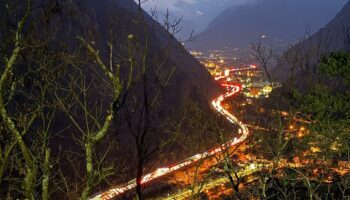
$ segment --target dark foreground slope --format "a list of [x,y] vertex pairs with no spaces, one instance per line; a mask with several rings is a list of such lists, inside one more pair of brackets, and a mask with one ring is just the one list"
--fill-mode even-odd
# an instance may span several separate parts
[[[23,46],[8,82],[13,82],[14,94],[5,94],[7,102],[6,107],[15,124],[29,131],[23,136],[24,142],[32,152],[39,167],[42,163],[42,149],[47,147],[52,150],[51,156],[53,172],[51,182],[53,195],[62,195],[72,193],[71,199],[77,199],[88,178],[85,172],[90,166],[86,166],[86,142],[96,130],[100,130],[110,108],[117,113],[106,137],[101,141],[94,144],[94,169],[113,171],[107,179],[112,183],[123,183],[136,175],[136,167],[139,154],[144,153],[144,159],[153,161],[149,165],[145,160],[141,169],[149,170],[157,159],[147,154],[161,149],[162,139],[167,140],[169,135],[176,130],[163,128],[168,124],[176,124],[177,117],[181,118],[182,106],[188,102],[195,102],[203,109],[209,110],[211,100],[220,92],[218,86],[203,66],[182,47],[163,27],[144,12],[139,10],[134,0],[67,0],[62,1],[52,0],[32,0],[32,9],[23,32]],[[25,4],[21,0],[15,1],[0,1],[0,57],[1,73],[3,73],[3,67],[13,48],[14,31],[23,13]],[[97,65],[97,61],[87,50],[86,45],[78,40],[78,36],[93,46],[111,72],[118,73],[120,68],[120,78],[126,82],[133,62],[133,79],[130,90],[122,92],[123,98],[112,100],[113,94],[110,81],[101,68]],[[0,196],[6,196],[10,188],[20,188],[24,176],[21,166],[15,169],[6,169],[6,181],[1,183]],[[28,117],[41,101],[46,105],[38,111],[45,120],[49,118],[49,125],[40,118],[29,124],[30,129],[26,128]],[[8,160],[25,165],[15,143],[16,154]],[[0,140],[1,147],[12,141],[11,134],[2,134]],[[106,177],[94,177],[94,186],[99,185],[99,181],[106,183]],[[174,159],[180,159],[181,148],[177,148]],[[13,197],[23,199],[21,192],[15,191]],[[49,126],[44,129],[50,135],[42,135],[41,129],[44,125]],[[1,130],[8,131],[1,120]],[[142,142],[142,151],[135,146]],[[113,58],[109,59],[111,49],[113,49]],[[147,136],[136,136],[145,132]],[[45,94],[41,96],[42,89],[45,89]],[[39,170],[38,177],[44,171]],[[40,176],[36,184],[40,185]],[[60,190],[67,186],[67,191]],[[10,91],[11,85],[5,87]],[[148,69],[143,72],[143,66]],[[147,103],[148,109],[143,105]],[[41,193],[39,188],[36,192]]]
[[[56,53],[61,53],[65,55],[75,54],[80,44],[77,38],[78,35],[92,43],[103,59],[104,63],[109,63],[109,43],[111,39],[111,33],[113,33],[113,42],[114,62],[121,64],[121,73],[122,78],[127,78],[129,65],[128,50],[128,36],[133,35],[135,41],[136,61],[138,64],[134,72],[134,84],[131,90],[127,103],[131,100],[133,95],[140,96],[140,89],[142,82],[138,80],[141,69],[140,67],[142,50],[146,47],[146,37],[147,41],[146,65],[151,67],[149,71],[150,80],[156,79],[162,68],[164,79],[173,69],[174,71],[167,84],[161,88],[161,98],[158,110],[162,110],[165,115],[171,115],[173,110],[178,109],[184,101],[191,100],[198,102],[204,108],[209,108],[210,102],[216,95],[220,93],[218,85],[203,66],[193,57],[189,54],[179,42],[174,39],[163,26],[154,20],[144,12],[140,13],[138,6],[133,0],[107,0],[97,1],[93,0],[81,1],[39,1],[33,1],[33,9],[27,27],[30,36],[42,42],[49,49]],[[18,18],[13,16],[7,10],[4,1],[0,8],[3,9],[4,16],[1,21],[3,29],[0,36],[1,39],[5,40],[7,35],[12,35],[11,29],[14,29]],[[96,68],[95,64],[83,67],[89,69],[85,72],[91,74]],[[140,15],[144,15],[144,24],[140,19]],[[103,89],[103,83],[95,83]],[[108,102],[108,95],[105,100]]]
[[[284,1],[274,0],[265,0],[250,3],[250,4],[239,6],[234,6],[227,9],[220,15],[214,19],[203,33],[199,34],[197,40],[188,44],[188,47],[201,50],[231,48],[247,48],[252,42],[256,42],[261,39],[265,42],[271,44],[285,45],[304,37],[309,32],[314,33],[335,15],[346,1],[331,1],[323,0],[319,1],[291,0]],[[266,38],[261,38],[262,35],[266,35]]]

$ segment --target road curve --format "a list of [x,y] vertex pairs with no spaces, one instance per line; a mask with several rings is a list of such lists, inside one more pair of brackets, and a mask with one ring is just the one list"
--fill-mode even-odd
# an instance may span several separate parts
[[[246,140],[249,134],[249,130],[247,126],[236,118],[236,117],[223,108],[222,103],[224,100],[240,92],[241,90],[240,86],[227,84],[225,85],[228,89],[228,92],[218,97],[212,101],[212,105],[216,111],[223,115],[230,122],[239,126],[239,138],[235,137],[218,147],[199,154],[197,154],[180,162],[169,167],[159,168],[153,172],[147,174],[142,177],[141,184],[144,184],[149,182],[160,177],[167,175],[192,164],[204,158],[206,158],[219,153],[225,148],[236,145]],[[108,190],[101,193],[95,195],[89,198],[91,200],[109,200],[130,190],[136,188],[136,178],[124,184],[114,187]]]

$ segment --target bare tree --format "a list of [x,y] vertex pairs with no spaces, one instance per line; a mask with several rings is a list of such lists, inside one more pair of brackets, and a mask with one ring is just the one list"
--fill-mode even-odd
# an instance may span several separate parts
[[[131,88],[133,68],[133,61],[130,62],[128,75],[126,80],[122,79],[120,72],[120,64],[114,62],[113,45],[113,40],[109,44],[109,65],[105,64],[99,54],[91,42],[88,42],[80,36],[76,38],[80,41],[82,47],[86,49],[92,60],[97,66],[99,70],[96,71],[92,70],[92,74],[88,76],[86,70],[80,68],[84,63],[77,62],[75,70],[71,70],[67,76],[65,87],[59,88],[60,92],[56,92],[56,99],[59,103],[60,108],[71,121],[75,128],[80,133],[81,137],[76,139],[84,151],[85,170],[86,174],[84,179],[85,183],[79,199],[87,199],[94,186],[95,186],[111,174],[110,168],[103,169],[99,168],[99,163],[105,160],[105,156],[100,157],[96,157],[95,153],[97,144],[104,140],[109,132],[111,131],[113,122],[122,104],[125,100],[127,91]],[[94,82],[102,82],[108,86],[107,90],[100,90],[102,94],[106,99],[110,99],[106,106],[106,102],[98,101],[95,96],[98,92],[98,88]],[[68,95],[71,100],[66,100],[60,94]],[[72,65],[74,66],[74,62],[67,61]],[[105,151],[108,152],[110,148],[106,148]],[[130,36],[129,40],[133,40]]]
[[253,53],[252,51],[252,53],[253,55],[260,64],[262,68],[263,68],[266,75],[271,86],[272,88],[273,86],[273,80],[270,71],[273,63],[272,62],[274,57],[274,53],[272,48],[267,48],[266,45],[262,44],[262,42],[257,42],[259,43],[253,44],[251,45]]
[[[160,117],[163,111],[160,108],[163,91],[168,85],[175,70],[172,63],[169,60],[170,49],[174,42],[171,34],[169,31],[169,42],[162,48],[162,52],[157,52],[161,55],[156,55],[152,52],[154,45],[149,43],[151,39],[149,30],[153,24],[149,24],[145,18],[141,5],[144,2],[138,1],[138,23],[142,28],[142,32],[134,35],[129,35],[130,40],[128,48],[130,62],[139,70],[135,70],[135,79],[132,91],[130,91],[129,98],[134,100],[123,105],[122,109],[124,118],[127,124],[127,127],[133,139],[136,152],[130,150],[135,154],[136,188],[136,192],[139,199],[143,199],[142,192],[142,179],[144,172],[146,166],[153,166],[150,162],[153,156],[159,153],[161,142],[159,138],[153,138],[156,136],[150,134],[156,130],[160,132]],[[166,27],[172,30],[176,30],[177,23],[173,24],[166,20]]]
[[[28,30],[26,34],[22,33],[25,23],[31,12],[31,1],[28,1],[24,8],[26,12],[22,20],[18,23],[17,30],[15,34],[15,44],[10,59],[7,59],[1,80],[1,97],[2,121],[1,126],[8,135],[1,135],[8,144],[1,145],[0,185],[6,176],[8,187],[7,195],[21,196],[23,192],[24,198],[33,199],[40,198],[45,199],[49,199],[51,175],[50,170],[56,160],[51,158],[51,154],[50,141],[53,136],[53,129],[52,129],[57,108],[50,94],[54,88],[59,72],[52,62],[55,58],[53,54],[46,51],[45,42],[38,41],[33,37],[28,36],[34,30]],[[12,186],[16,187],[18,180],[22,180],[23,190],[11,191]],[[18,70],[18,66],[24,67],[20,73]],[[32,48],[32,43],[37,43],[36,48]],[[33,62],[25,63],[26,59]],[[40,186],[41,190],[36,189]]]
[[[31,1],[29,0],[27,3],[27,7],[24,15],[18,23],[16,33],[15,31],[14,48],[11,54],[9,59],[6,60],[5,66],[1,75],[0,84],[0,110],[2,121],[7,129],[13,136],[16,142],[19,146],[24,158],[26,165],[26,174],[25,179],[23,182],[24,193],[26,198],[30,199],[34,199],[33,193],[35,182],[36,176],[36,172],[37,168],[33,157],[29,148],[22,137],[26,133],[27,129],[22,130],[24,131],[19,130],[9,113],[7,109],[5,97],[6,92],[5,85],[10,79],[13,74],[13,70],[14,66],[18,59],[20,52],[23,48],[22,39],[22,33],[24,25],[30,13],[31,9]],[[36,117],[36,113],[33,113],[30,117],[29,122],[33,122]],[[10,90],[14,90],[13,86]],[[11,148],[7,148],[8,152]]]

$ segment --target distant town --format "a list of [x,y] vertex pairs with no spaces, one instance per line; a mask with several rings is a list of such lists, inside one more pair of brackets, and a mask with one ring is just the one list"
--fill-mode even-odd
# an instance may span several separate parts
[[194,51],[190,51],[191,55],[195,57],[203,64],[213,77],[217,80],[222,84],[240,84],[242,88],[242,91],[248,100],[247,103],[252,103],[251,99],[268,98],[274,87],[275,88],[282,87],[281,83],[270,83],[266,78],[262,70],[255,64],[243,64],[242,61],[238,62],[239,58],[231,56],[226,51],[222,50],[214,50],[208,52]]

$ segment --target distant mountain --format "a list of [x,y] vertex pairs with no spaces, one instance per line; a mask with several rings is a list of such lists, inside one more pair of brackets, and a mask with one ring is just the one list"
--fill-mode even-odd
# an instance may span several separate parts
[[309,32],[314,33],[334,16],[346,2],[345,0],[336,1],[322,0],[315,1],[311,0],[265,0],[261,1],[255,1],[249,4],[238,6],[234,6],[227,9],[220,15],[214,19],[203,33],[199,34],[197,40],[186,45],[190,48],[203,50],[212,49],[221,49],[225,47],[232,48],[246,48],[252,43],[261,39],[264,43],[279,44],[287,44],[304,37]]
[[323,55],[326,55],[332,52],[341,51],[341,50],[350,51],[350,2],[348,2],[338,14],[327,24],[317,32],[310,37],[301,41],[286,51],[279,62],[278,66],[274,71],[275,78],[281,81],[285,81],[290,78],[297,77],[302,78],[303,76],[307,76],[314,73],[317,68],[317,65]]

